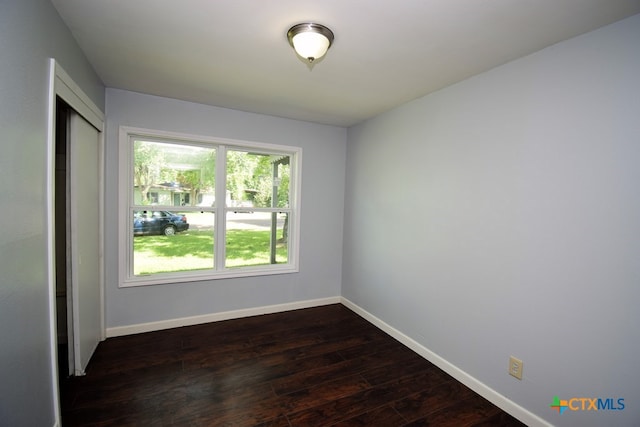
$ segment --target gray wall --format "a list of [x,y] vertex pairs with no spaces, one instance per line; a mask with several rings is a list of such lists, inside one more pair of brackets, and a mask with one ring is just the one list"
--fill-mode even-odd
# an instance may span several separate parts
[[[342,230],[344,202],[344,170],[346,155],[346,129],[231,110],[108,88],[107,95],[106,204],[108,208],[106,214],[106,327],[124,326],[220,312],[336,296],[340,295],[342,256]],[[229,279],[129,288],[118,288],[117,197],[118,178],[117,173],[118,126],[129,126],[200,135],[303,147],[302,166],[302,199],[300,273],[291,274]]]
[[[498,392],[550,422],[561,426],[640,425],[640,370],[636,367],[640,345],[640,192],[640,15],[548,48],[402,106],[348,130],[343,276],[342,295]],[[556,414],[549,408],[553,396],[626,398],[626,410]],[[511,354],[524,360],[524,380],[520,382],[507,374],[507,360]]]
[[0,426],[50,426],[54,424],[53,394],[50,355],[50,317],[48,307],[46,224],[46,166],[49,57],[54,57],[99,107],[104,107],[104,89],[50,2],[46,0],[1,0],[0,5],[0,121],[2,153],[0,159],[0,205],[5,221],[0,241]]

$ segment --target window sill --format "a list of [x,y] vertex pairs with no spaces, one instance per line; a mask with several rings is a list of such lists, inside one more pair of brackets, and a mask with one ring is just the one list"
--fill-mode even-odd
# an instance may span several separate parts
[[168,273],[160,274],[156,273],[148,276],[138,276],[121,280],[119,287],[121,288],[169,284],[176,284],[200,281],[206,281],[237,278],[299,273],[299,267],[290,264],[279,266],[270,266],[266,268],[262,266],[253,267],[231,268],[219,271],[196,272],[187,275],[183,272],[179,273]]

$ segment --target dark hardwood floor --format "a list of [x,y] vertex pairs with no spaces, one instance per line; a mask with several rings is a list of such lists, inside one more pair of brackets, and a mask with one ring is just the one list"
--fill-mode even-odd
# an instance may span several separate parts
[[518,421],[476,394],[415,353],[341,305],[330,305],[313,308],[108,339],[100,344],[84,377],[73,377],[61,382],[63,426],[381,426],[523,426]]

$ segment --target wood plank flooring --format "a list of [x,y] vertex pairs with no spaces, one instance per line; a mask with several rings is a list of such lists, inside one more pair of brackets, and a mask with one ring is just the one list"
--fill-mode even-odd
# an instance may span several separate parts
[[341,305],[326,306],[108,339],[100,344],[84,377],[72,377],[61,382],[62,418],[64,426],[308,426],[521,426],[520,422],[476,394],[415,353]]

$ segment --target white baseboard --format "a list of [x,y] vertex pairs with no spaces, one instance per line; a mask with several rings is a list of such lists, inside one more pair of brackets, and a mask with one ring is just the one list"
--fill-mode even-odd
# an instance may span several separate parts
[[114,337],[161,330],[173,328],[200,324],[246,317],[287,311],[332,304],[338,304],[342,301],[340,296],[326,298],[300,301],[288,303],[250,308],[208,314],[146,323],[106,328],[106,337]]
[[405,345],[444,371],[451,376],[489,401],[529,426],[552,427],[551,424],[517,404],[457,367],[411,338],[344,297],[340,297],[340,302],[348,308]]

